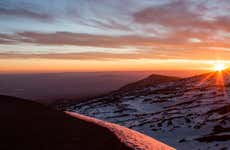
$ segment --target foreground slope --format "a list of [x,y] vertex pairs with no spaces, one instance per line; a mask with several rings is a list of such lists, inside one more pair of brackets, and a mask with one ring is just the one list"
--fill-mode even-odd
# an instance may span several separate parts
[[95,99],[91,101],[74,105],[67,110],[73,111],[116,123],[145,133],[179,149],[185,150],[190,149],[226,149],[230,148],[230,80],[229,71],[216,72],[179,80],[156,85],[151,87],[139,89],[134,92],[127,92],[115,94],[100,98]]
[[133,149],[140,150],[173,150],[175,149],[154,139],[138,132],[121,126],[119,125],[107,122],[93,118],[85,116],[76,113],[70,112],[68,112],[66,113],[74,117],[90,122],[104,127],[108,129],[118,137],[122,143],[124,143],[129,147]]
[[[21,99],[4,96],[0,96],[0,117],[1,121],[0,128],[0,149],[5,150],[19,149],[28,150],[53,150],[51,149],[59,150],[72,150],[76,149],[93,150],[101,150],[105,149],[116,150],[145,149],[173,150],[174,149],[149,137],[123,127],[97,120],[74,113],[69,113],[58,112],[40,104]],[[130,137],[125,139],[124,137]]]

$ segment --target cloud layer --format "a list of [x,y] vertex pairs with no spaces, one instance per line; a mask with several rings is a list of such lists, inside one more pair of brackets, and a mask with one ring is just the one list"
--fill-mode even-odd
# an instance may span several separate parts
[[[25,0],[4,0],[0,2],[0,24],[2,28],[0,31],[0,58],[31,58],[76,59],[140,59],[144,58],[155,59],[228,59],[230,56],[229,52],[230,48],[230,17],[229,12],[230,4],[228,0],[219,1],[215,0],[206,1],[194,0],[182,1],[184,0],[156,1],[120,0],[115,1],[111,0],[98,0],[92,1],[88,0],[48,1],[43,0],[36,2]],[[35,46],[27,53],[17,52],[17,46],[20,44]],[[82,46],[82,52],[65,52],[65,46]],[[53,46],[63,46],[63,50],[54,52],[48,49]],[[124,53],[115,54],[113,48],[119,48],[124,50]],[[94,48],[107,48],[107,52],[95,52]],[[14,50],[5,49],[4,45],[16,45]],[[45,54],[37,54],[38,49],[45,49],[49,52]],[[91,51],[88,49],[84,52],[84,47],[92,47]],[[128,54],[125,49],[134,49]],[[213,53],[213,55],[208,54]]]

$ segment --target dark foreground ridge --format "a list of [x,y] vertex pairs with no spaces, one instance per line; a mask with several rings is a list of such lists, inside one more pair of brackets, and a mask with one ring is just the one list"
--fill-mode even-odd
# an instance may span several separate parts
[[58,112],[40,104],[25,100],[6,96],[0,96],[0,121],[1,119],[0,128],[0,150],[11,150],[15,149],[30,150],[75,150],[79,149],[86,150],[109,150],[127,150],[131,149],[123,143],[111,132],[107,129],[98,125],[90,123],[80,119],[72,117],[62,112]]
[[0,117],[1,121],[0,128],[0,150],[11,150],[15,149],[30,150],[92,150],[129,150],[133,149],[148,150],[174,150],[174,148],[169,146],[143,134],[115,124],[71,112],[59,112],[41,104],[40,104],[26,100],[4,96],[0,96]]

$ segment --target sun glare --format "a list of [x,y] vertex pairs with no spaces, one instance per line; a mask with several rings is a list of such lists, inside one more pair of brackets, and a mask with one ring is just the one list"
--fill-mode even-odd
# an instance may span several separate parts
[[227,68],[225,64],[221,63],[218,63],[214,65],[214,70],[217,71],[222,71],[226,69]]

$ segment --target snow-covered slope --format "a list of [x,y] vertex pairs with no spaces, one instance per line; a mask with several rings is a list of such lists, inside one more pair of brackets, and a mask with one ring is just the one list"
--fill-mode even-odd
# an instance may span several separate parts
[[182,150],[193,149],[226,149],[230,148],[230,78],[229,73],[226,71],[221,74],[220,72],[211,73],[166,83],[159,84],[155,86],[140,89],[135,91],[109,95],[109,96],[98,98],[88,102],[77,104],[68,108],[68,111],[72,111],[87,115],[119,124],[146,134],[175,147]]
[[107,128],[119,138],[122,143],[123,143],[132,149],[137,150],[175,150],[175,149],[154,139],[138,132],[129,129],[116,124],[111,123],[100,120],[93,118],[81,115],[76,113],[70,112],[65,112],[68,114],[79,119],[93,123],[104,127]]

